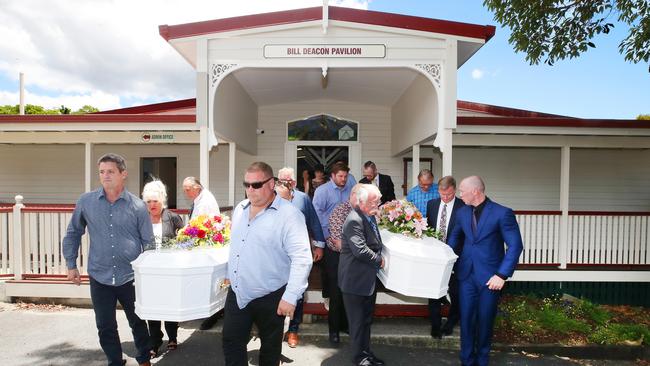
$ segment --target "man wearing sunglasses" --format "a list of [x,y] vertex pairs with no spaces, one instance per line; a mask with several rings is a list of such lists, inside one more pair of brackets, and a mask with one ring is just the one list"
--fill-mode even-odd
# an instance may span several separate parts
[[282,344],[283,329],[285,317],[293,318],[296,304],[307,287],[307,282],[312,263],[308,232],[303,214],[289,202],[276,195],[274,190],[275,184],[272,167],[262,162],[255,162],[248,167],[244,177],[247,199],[241,202],[234,208],[232,217],[231,240],[227,275],[230,285],[224,309],[223,348],[226,365],[248,365],[247,346],[252,325],[256,324],[261,344],[259,355],[259,366],[279,366]]
[[[323,256],[325,241],[319,219],[308,195],[296,189],[297,183],[295,179],[295,170],[289,166],[278,170],[278,179],[276,182],[276,191],[279,196],[289,201],[303,213],[313,247],[313,261],[318,262]],[[298,332],[300,323],[302,322],[303,308],[304,300],[300,298],[297,304],[293,319],[291,319],[287,333],[287,343],[291,348],[295,348],[299,342]]]

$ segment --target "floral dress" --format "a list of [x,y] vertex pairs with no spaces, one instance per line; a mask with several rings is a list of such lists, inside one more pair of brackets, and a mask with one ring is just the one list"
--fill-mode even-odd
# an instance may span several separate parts
[[340,240],[342,236],[343,225],[349,213],[351,212],[352,208],[351,204],[347,201],[342,203],[335,207],[331,214],[329,218],[329,223],[330,237],[327,238],[327,244],[330,249],[336,252],[340,252],[341,248],[336,246],[332,239]]

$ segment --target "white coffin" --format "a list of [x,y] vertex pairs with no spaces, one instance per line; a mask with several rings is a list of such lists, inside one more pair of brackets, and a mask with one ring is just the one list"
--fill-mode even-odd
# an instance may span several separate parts
[[384,268],[379,271],[377,275],[386,288],[408,296],[427,298],[440,298],[446,295],[448,291],[448,285],[452,270],[457,257],[451,248],[446,244],[439,240],[429,237],[418,239],[390,232],[382,229],[380,232],[384,246],[382,253],[385,261]]
[[147,251],[143,252],[132,264],[135,274],[135,283],[136,293],[135,312],[142,319],[150,320],[183,321],[206,318],[215,313],[224,307],[227,289],[221,286],[226,275],[229,247],[183,250],[175,250],[167,249]]

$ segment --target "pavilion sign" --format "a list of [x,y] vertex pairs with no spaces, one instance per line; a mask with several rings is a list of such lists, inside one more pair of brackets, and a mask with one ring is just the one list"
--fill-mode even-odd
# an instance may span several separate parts
[[264,50],[264,57],[267,58],[384,58],[386,55],[386,49],[385,45],[354,45],[346,44],[342,45],[328,44],[322,45],[265,45]]

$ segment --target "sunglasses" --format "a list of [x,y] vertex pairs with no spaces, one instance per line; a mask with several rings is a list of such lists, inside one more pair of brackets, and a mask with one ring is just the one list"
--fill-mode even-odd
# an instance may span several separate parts
[[259,189],[266,183],[272,179],[274,179],[274,177],[271,177],[261,182],[252,182],[254,183],[247,182],[243,182],[243,186],[247,189],[250,187],[252,187],[254,189]]

